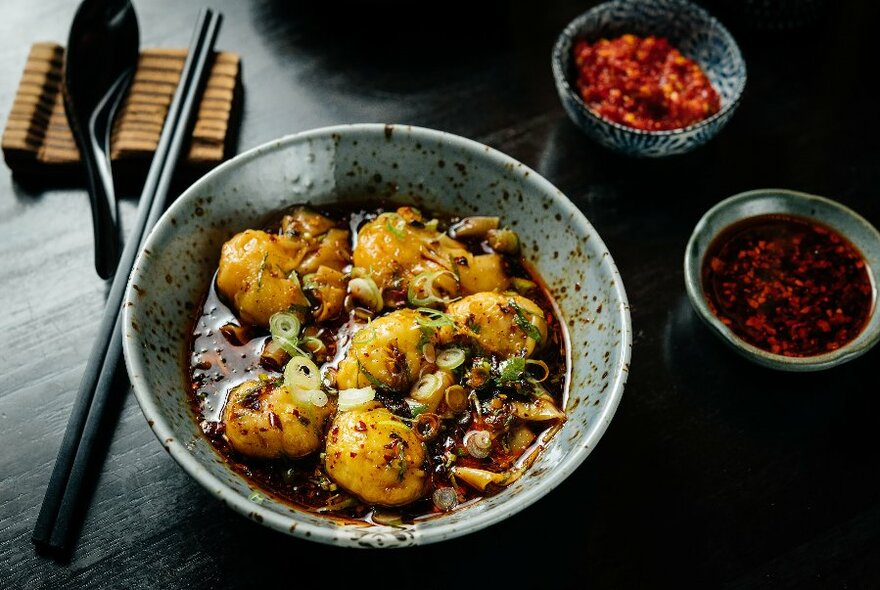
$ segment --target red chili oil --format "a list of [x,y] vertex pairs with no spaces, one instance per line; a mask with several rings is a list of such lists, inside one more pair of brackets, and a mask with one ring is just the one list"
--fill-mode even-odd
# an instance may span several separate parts
[[581,98],[594,113],[611,121],[637,129],[648,131],[669,130],[687,127],[705,119],[718,112],[722,106],[719,95],[698,63],[684,56],[663,37],[649,36],[643,38],[628,34],[612,39],[601,39],[593,43],[581,39],[574,44],[573,54],[577,77],[576,84]]
[[865,326],[874,304],[873,288],[864,257],[848,240],[835,230],[809,219],[789,215],[772,214],[757,216],[734,224],[722,232],[709,247],[703,261],[702,280],[710,310],[737,335],[750,344],[775,354],[794,357],[814,356],[836,350],[855,338]]

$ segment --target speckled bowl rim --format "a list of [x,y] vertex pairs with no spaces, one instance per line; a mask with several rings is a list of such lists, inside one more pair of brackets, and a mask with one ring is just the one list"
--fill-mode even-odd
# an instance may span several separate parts
[[[878,311],[878,275],[880,269],[869,267],[869,275],[873,289],[873,307],[865,328],[854,340],[832,352],[808,357],[790,357],[771,353],[745,342],[713,314],[705,299],[702,286],[701,269],[705,249],[701,251],[698,244],[702,243],[708,245],[719,232],[709,232],[713,219],[723,216],[729,210],[740,206],[744,203],[774,197],[780,197],[818,203],[836,210],[843,214],[854,223],[859,224],[880,248],[880,232],[862,216],[839,202],[819,195],[785,189],[768,188],[752,190],[736,194],[719,202],[707,211],[695,226],[686,247],[684,261],[684,273],[687,295],[699,316],[714,332],[743,356],[765,367],[795,372],[817,371],[834,367],[854,359],[864,354],[880,341],[880,322],[870,323]],[[828,223],[820,214],[811,216],[800,213],[801,217],[811,217],[820,223]]]
[[686,0],[675,0],[681,5],[702,16],[725,35],[730,43],[730,47],[737,61],[742,65],[743,76],[736,88],[735,96],[715,114],[701,121],[685,127],[668,130],[651,131],[632,128],[599,116],[589,108],[574,90],[568,80],[568,76],[564,65],[562,47],[567,39],[573,40],[579,35],[584,33],[583,24],[589,17],[610,5],[619,3],[615,0],[611,0],[595,6],[572,19],[559,35],[554,45],[552,56],[552,69],[555,82],[565,93],[573,99],[573,103],[592,120],[635,136],[669,137],[688,134],[703,127],[709,126],[735,109],[741,101],[747,81],[747,67],[738,44],[733,36],[721,22],[704,8]]
[[[131,328],[132,307],[123,308],[124,356],[136,398],[151,429],[175,461],[210,493],[240,514],[260,522],[270,528],[289,535],[332,545],[339,539],[340,529],[356,526],[327,522],[327,526],[316,526],[276,512],[253,502],[237,493],[209,472],[188,450],[185,444],[179,441],[150,395],[150,385],[143,376],[148,372],[138,353],[139,333]],[[608,427],[619,405],[629,370],[632,342],[632,329],[628,302],[620,272],[609,254],[603,261],[614,280],[618,319],[621,329],[620,354],[602,411],[595,419],[595,425],[561,464],[541,477],[540,484],[525,490],[516,496],[516,501],[504,503],[494,509],[479,513],[464,526],[432,521],[428,528],[414,526],[411,530],[418,546],[461,536],[487,527],[520,512],[547,494],[569,476],[590,454]],[[198,197],[211,180],[225,171],[293,144],[305,143],[310,140],[331,138],[335,134],[351,134],[385,135],[388,124],[360,123],[317,128],[282,137],[255,147],[221,164],[196,181],[167,209],[151,231],[135,263],[129,279],[129,290],[137,280],[145,250],[154,248],[159,235],[158,230],[168,225],[171,219],[185,210],[185,204]],[[470,154],[477,162],[490,161],[502,168],[505,164],[522,166],[537,190],[557,202],[568,214],[579,235],[588,235],[603,252],[609,252],[598,233],[579,209],[552,184],[536,172],[508,155],[476,141],[435,129],[405,125],[394,125],[423,140],[443,141]],[[387,526],[388,537],[393,537],[395,529]]]

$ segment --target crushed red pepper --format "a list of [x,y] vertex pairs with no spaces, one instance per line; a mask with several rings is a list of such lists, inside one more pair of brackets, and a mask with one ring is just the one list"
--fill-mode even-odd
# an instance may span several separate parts
[[721,107],[720,97],[697,62],[684,56],[663,37],[649,36],[642,38],[629,33],[613,39],[601,39],[592,44],[582,39],[574,43],[573,54],[577,75],[576,83],[580,96],[589,108],[598,115],[617,123],[641,130],[653,131],[683,128],[699,122],[718,112]]
[[710,309],[737,335],[758,348],[780,355],[798,357],[812,356],[836,350],[857,336],[865,325],[873,305],[873,290],[864,258],[848,240],[831,228],[801,217],[774,214],[757,216],[732,225],[719,235],[710,246],[704,258],[702,278]]

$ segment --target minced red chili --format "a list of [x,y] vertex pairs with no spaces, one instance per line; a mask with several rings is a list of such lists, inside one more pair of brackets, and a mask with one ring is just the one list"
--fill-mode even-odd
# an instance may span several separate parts
[[598,115],[614,122],[647,131],[668,130],[687,127],[705,119],[718,112],[721,107],[721,98],[698,63],[682,55],[666,38],[653,36],[642,37],[626,34],[613,39],[601,39],[592,44],[582,38],[574,44],[573,55],[577,73],[576,83],[580,96],[589,108]]
[[845,237],[829,227],[801,217],[774,214],[757,216],[735,224],[725,230],[713,241],[704,257],[702,279],[710,309],[736,334],[752,345],[775,354],[798,357],[817,355],[837,349],[857,336],[865,325],[874,304],[872,285],[863,256]]

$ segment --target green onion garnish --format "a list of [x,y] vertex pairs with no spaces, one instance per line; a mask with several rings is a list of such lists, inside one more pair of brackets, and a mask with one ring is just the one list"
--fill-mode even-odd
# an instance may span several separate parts
[[269,323],[270,332],[273,340],[286,352],[292,356],[306,355],[298,346],[299,342],[299,333],[301,326],[299,318],[294,314],[290,312],[277,312],[271,316]]
[[465,352],[461,349],[457,348],[450,348],[439,353],[436,358],[436,363],[438,367],[448,370],[452,370],[460,366],[465,362],[466,358]]
[[406,225],[406,221],[397,213],[386,213],[386,228],[399,239],[401,239],[405,237],[404,229]]
[[[445,270],[435,271],[428,271],[418,274],[410,282],[408,288],[408,300],[410,304],[421,307],[431,305],[437,303],[448,304],[452,299],[442,296],[436,289],[434,283],[437,278],[442,275],[448,273],[455,280],[455,276],[451,271]],[[420,292],[425,294],[424,298],[420,296]]]
[[434,309],[422,307],[415,309],[422,314],[429,316],[428,318],[422,317],[420,316],[417,321],[422,326],[434,328],[438,328],[455,325],[452,319],[449,315]]

